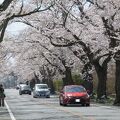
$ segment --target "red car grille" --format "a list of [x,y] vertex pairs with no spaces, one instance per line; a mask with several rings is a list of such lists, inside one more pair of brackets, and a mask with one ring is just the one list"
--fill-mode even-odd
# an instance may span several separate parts
[[[89,102],[89,99],[88,99],[81,97],[70,97],[70,99],[69,97],[67,101],[68,103],[69,104],[84,104]],[[77,99],[81,100],[79,101],[81,102],[76,102]]]

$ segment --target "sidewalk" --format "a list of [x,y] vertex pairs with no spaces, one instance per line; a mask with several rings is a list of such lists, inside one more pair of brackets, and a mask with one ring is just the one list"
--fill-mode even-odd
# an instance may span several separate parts
[[10,115],[9,117],[9,113],[6,107],[0,107],[0,120],[11,120]]

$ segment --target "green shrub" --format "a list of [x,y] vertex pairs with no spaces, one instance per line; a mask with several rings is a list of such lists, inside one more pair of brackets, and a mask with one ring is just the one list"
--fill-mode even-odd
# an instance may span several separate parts
[[53,82],[55,89],[56,92],[59,92],[62,88],[63,84],[62,80],[54,80]]
[[[61,90],[63,85],[63,81],[61,80],[54,80],[53,82],[56,93],[60,91]],[[73,74],[72,76],[74,83],[75,84],[79,85],[83,83],[83,81],[80,75],[78,74]]]
[[83,83],[83,80],[79,74],[73,74],[72,77],[75,84],[79,85]]

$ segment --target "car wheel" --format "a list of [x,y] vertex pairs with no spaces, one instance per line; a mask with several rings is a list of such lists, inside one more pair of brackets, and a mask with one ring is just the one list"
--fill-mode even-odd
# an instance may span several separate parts
[[63,100],[62,104],[63,106],[67,106],[67,104],[63,102],[65,101]]
[[63,103],[63,106],[67,106],[67,104]]
[[63,104],[62,105],[60,98],[59,100],[59,105],[62,106]]
[[90,106],[89,102],[87,105],[86,103],[86,106]]
[[61,97],[60,99],[59,97],[60,105],[64,106],[68,106],[66,105],[68,104],[64,103],[64,99]]
[[34,95],[33,98],[36,98]]
[[50,96],[46,96],[46,98],[50,98]]
[[22,95],[21,91],[20,93],[19,91],[19,95]]
[[82,106],[85,106],[85,104],[82,104]]
[[31,95],[31,93],[28,94]]

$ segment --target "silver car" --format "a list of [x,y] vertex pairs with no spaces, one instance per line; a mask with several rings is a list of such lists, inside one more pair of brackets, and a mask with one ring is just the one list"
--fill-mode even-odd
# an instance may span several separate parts
[[50,87],[49,89],[47,84],[35,84],[35,87],[33,89],[33,98],[37,98],[42,97],[50,98]]
[[24,84],[20,84],[19,93],[19,95],[26,94],[32,95],[31,94],[31,89],[29,85]]

